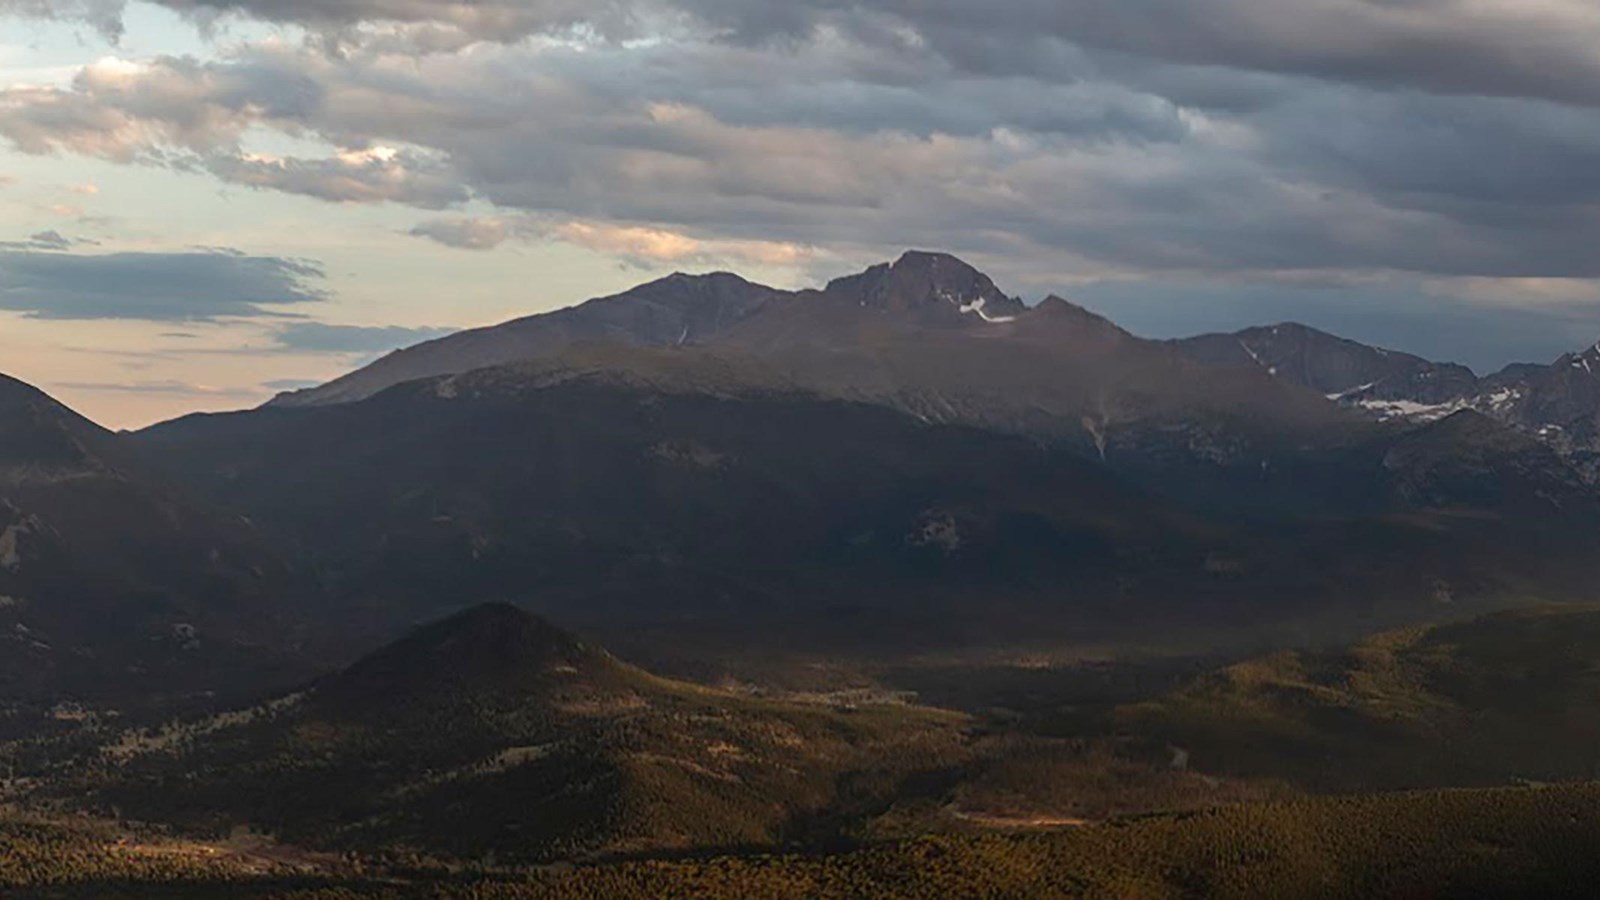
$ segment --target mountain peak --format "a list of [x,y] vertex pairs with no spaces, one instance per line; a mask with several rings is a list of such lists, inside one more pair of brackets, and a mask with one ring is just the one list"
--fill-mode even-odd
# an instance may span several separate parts
[[1560,366],[1564,364],[1569,368],[1581,370],[1585,375],[1593,375],[1600,374],[1600,341],[1582,351],[1567,354],[1557,361],[1556,365]]
[[72,415],[67,409],[41,390],[23,381],[4,374],[0,374],[0,412],[9,412],[26,409],[57,411],[64,415]]
[[862,307],[901,313],[931,312],[946,316],[949,310],[985,322],[1007,322],[1027,311],[1025,305],[1001,292],[989,277],[962,260],[947,253],[910,250],[893,262],[876,265],[859,274],[837,279],[827,284],[826,293],[847,298]]
[[1030,311],[1030,322],[1049,329],[1057,335],[1065,331],[1087,337],[1114,338],[1118,339],[1132,337],[1129,333],[1105,317],[1052,293]]
[[676,271],[665,276],[638,286],[625,293],[631,293],[656,287],[672,285],[680,286],[686,285],[752,284],[744,277],[730,271],[717,271],[701,273],[692,273]]
[[36,469],[97,467],[103,463],[99,458],[106,449],[103,441],[110,436],[97,425],[82,417],[35,387],[17,379],[0,374],[0,467],[26,465]]

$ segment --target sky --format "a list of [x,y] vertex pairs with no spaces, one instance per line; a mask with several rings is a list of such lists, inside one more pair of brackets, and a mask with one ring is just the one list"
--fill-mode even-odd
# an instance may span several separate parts
[[108,427],[135,427],[193,411],[251,407],[281,390],[326,380],[400,345],[606,295],[673,271],[731,270],[783,288],[813,285],[914,248],[956,252],[1028,300],[1057,292],[1156,338],[1290,320],[1487,371],[1514,361],[1547,361],[1600,338],[1600,8],[1588,0],[652,0],[0,0],[0,371],[33,382]]

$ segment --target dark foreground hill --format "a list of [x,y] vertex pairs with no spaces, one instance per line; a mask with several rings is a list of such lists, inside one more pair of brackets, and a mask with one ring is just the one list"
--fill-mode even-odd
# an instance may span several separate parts
[[104,762],[66,790],[130,818],[175,824],[191,832],[225,834],[243,825],[309,847],[531,861],[713,847],[767,846],[825,838],[886,806],[904,779],[945,770],[961,760],[963,716],[893,704],[841,709],[739,695],[652,676],[513,607],[489,604],[424,628],[303,691],[252,709],[165,731],[127,735],[104,751]]

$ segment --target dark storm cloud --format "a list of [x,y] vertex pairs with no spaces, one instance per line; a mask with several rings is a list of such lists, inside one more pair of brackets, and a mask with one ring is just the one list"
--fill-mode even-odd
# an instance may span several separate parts
[[793,41],[827,28],[881,41],[884,34],[915,34],[919,43],[953,66],[977,72],[1042,72],[1073,47],[1098,49],[1167,62],[1309,76],[1320,79],[1457,94],[1538,97],[1592,105],[1600,101],[1600,60],[1591,52],[1600,24],[1600,14],[1588,0],[1400,0],[1298,0],[1290,6],[1276,0],[1020,0],[973,3],[962,0],[882,0],[869,6],[841,0],[798,0],[788,3],[730,0],[683,0],[677,5],[747,41]]
[[[869,5],[841,0],[341,0],[159,0],[163,5],[205,21],[228,14],[337,32],[372,23],[409,24],[432,49],[451,48],[467,40],[516,41],[531,35],[582,34],[618,41],[689,28],[735,43],[776,46],[809,40],[820,32],[845,34],[864,44],[928,49],[952,66],[975,72],[1046,71],[1077,48],[1088,47],[1177,63],[1209,65],[1452,93],[1539,97],[1590,104],[1600,101],[1600,62],[1591,51],[1600,21],[1588,0],[1395,0],[1299,0],[1289,9],[1277,0],[1008,0],[880,0]],[[121,0],[0,0],[0,11],[85,21],[113,35],[120,30]]]
[[167,253],[117,253],[93,255],[21,250],[0,250],[0,308],[47,319],[134,319],[172,321],[203,320],[221,317],[270,315],[264,307],[312,303],[324,297],[316,285],[323,275],[314,263],[276,257],[252,256],[221,250]]
[[[351,0],[158,0],[162,5],[205,21],[232,15],[344,33],[373,22],[411,26],[425,49],[451,49],[464,40],[517,41],[532,35],[583,35],[616,41],[690,30],[727,42],[770,47],[804,42],[825,31],[890,50],[924,49],[956,68],[990,73],[1049,72],[1085,47],[1159,60],[1455,93],[1542,97],[1589,104],[1600,98],[1600,62],[1591,51],[1600,18],[1588,0],[1298,0],[1290,9],[1275,0],[995,0],[879,0],[869,5],[845,0]],[[0,0],[0,12],[85,21],[113,35],[119,31],[123,0]],[[441,30],[460,34],[456,43],[440,38]],[[393,40],[392,31],[365,40]]]

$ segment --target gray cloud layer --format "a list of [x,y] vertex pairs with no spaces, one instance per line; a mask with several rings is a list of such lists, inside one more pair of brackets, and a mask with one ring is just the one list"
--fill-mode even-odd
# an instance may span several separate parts
[[118,253],[91,255],[29,250],[0,250],[0,309],[22,312],[34,317],[56,319],[135,319],[180,321],[271,314],[263,307],[312,303],[323,297],[316,285],[322,271],[310,262],[273,257],[248,256],[234,251],[214,250],[172,253]]
[[[1283,73],[1473,95],[1530,96],[1585,103],[1600,101],[1600,60],[1592,53],[1600,14],[1588,0],[1298,0],[1289,9],[1276,0],[998,0],[979,4],[964,0],[732,0],[155,0],[204,23],[229,15],[292,24],[359,40],[358,26],[383,23],[391,46],[399,25],[417,50],[453,49],[470,40],[517,41],[532,35],[584,35],[617,41],[685,32],[712,35],[724,43],[767,46],[809,41],[820,34],[846,37],[864,45],[926,48],[952,67],[971,71],[1039,74],[1056,68],[1078,46],[1171,62]],[[112,35],[119,33],[124,0],[0,0],[0,11],[84,21]]]

